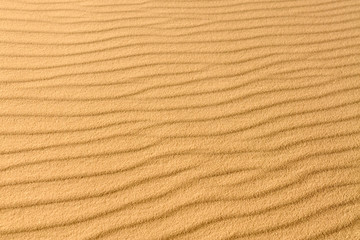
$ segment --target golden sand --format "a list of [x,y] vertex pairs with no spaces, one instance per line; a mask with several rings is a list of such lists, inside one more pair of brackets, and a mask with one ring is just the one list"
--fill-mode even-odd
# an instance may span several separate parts
[[89,240],[98,239],[161,240],[168,239],[211,240],[240,239],[263,240],[360,240],[360,161],[360,0],[354,0],[55,0],[0,0],[0,240]]

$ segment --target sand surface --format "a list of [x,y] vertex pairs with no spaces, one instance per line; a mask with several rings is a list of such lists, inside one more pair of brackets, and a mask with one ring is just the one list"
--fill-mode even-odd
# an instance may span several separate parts
[[91,240],[98,239],[161,240],[168,239],[211,240],[240,239],[263,240],[359,240],[360,234],[360,0],[53,0],[0,0],[0,240]]

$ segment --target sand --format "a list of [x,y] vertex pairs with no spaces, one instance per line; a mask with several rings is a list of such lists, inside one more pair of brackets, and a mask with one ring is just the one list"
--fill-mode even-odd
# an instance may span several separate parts
[[178,239],[201,240],[249,239],[254,240],[360,240],[360,161],[360,0],[149,0],[0,0],[0,240],[79,240],[108,239],[151,240]]

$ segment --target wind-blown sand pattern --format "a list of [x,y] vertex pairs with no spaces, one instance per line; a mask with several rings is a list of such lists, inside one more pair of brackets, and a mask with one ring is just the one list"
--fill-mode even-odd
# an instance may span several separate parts
[[0,240],[79,239],[90,240],[103,239],[158,240],[175,239],[328,240],[360,239],[360,163],[360,0],[157,0],[0,0]]

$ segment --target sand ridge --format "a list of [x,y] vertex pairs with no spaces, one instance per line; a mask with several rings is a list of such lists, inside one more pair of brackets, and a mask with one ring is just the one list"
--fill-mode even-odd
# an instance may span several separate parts
[[360,144],[360,2],[356,0],[223,0],[120,0],[0,0],[0,239],[8,240],[69,239],[125,239],[138,240],[176,239],[327,240],[360,239],[359,174]]

